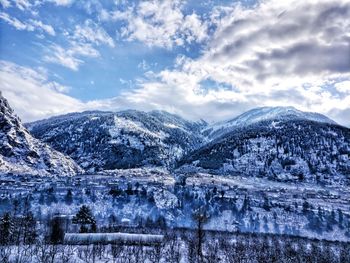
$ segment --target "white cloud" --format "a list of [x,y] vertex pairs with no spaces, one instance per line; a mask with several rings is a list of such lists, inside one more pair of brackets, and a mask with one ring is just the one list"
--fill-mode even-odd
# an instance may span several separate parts
[[0,0],[0,4],[4,7],[2,8],[7,8],[11,6],[11,4],[9,0]]
[[138,65],[138,67],[139,69],[148,70],[150,67],[148,63],[143,59]]
[[64,48],[56,44],[49,46],[47,51],[47,55],[44,56],[44,60],[48,62],[59,64],[72,70],[77,71],[79,67],[84,61],[79,57],[99,57],[100,55],[98,51],[89,44],[81,44],[74,42],[72,42],[69,47]]
[[67,6],[71,5],[74,1],[75,0],[50,0],[50,2],[52,2],[56,4],[58,6]]
[[2,12],[0,12],[0,19],[2,19],[8,23],[10,25],[14,27],[18,30],[34,31],[37,30],[43,32],[44,32],[50,35],[55,36],[55,31],[51,25],[44,24],[42,21],[36,20],[31,19],[25,22],[23,22],[14,17],[12,17],[6,13]]
[[290,85],[312,82],[316,79],[326,79],[341,74],[349,73],[350,65],[349,55],[350,55],[349,37],[348,33],[350,28],[350,3],[342,0],[332,1],[277,1],[273,0],[263,2],[254,9],[248,9],[238,5],[233,6],[231,12],[227,12],[225,17],[218,21],[218,27],[209,46],[208,50],[199,63],[207,64],[206,70],[214,75],[216,80],[228,82],[236,86],[240,89],[256,89],[267,86],[270,90],[273,86]]
[[130,41],[136,40],[143,42],[149,46],[155,46],[169,48],[169,49],[175,46],[182,46],[186,44],[197,42],[201,42],[207,38],[207,25],[197,14],[185,15],[182,11],[183,1],[178,0],[170,1],[151,0],[153,1],[142,1],[136,6],[131,6],[124,11],[115,11],[108,14],[103,9],[100,15],[101,19],[106,20],[110,19],[115,20],[122,20],[127,22],[127,24],[120,32],[122,37]]
[[29,10],[31,8],[32,4],[31,5],[30,1],[26,0],[14,0],[16,7],[23,11],[25,10]]
[[46,55],[44,56],[44,60],[48,62],[59,64],[72,70],[77,71],[80,65],[84,63],[83,58],[95,58],[100,56],[100,52],[96,48],[102,44],[107,45],[111,47],[115,47],[114,41],[103,28],[98,25],[91,20],[86,20],[83,25],[77,25],[73,30],[69,31],[65,31],[65,35],[67,39],[67,46],[65,47],[55,44],[50,45],[47,49]]
[[115,47],[114,41],[113,40],[103,28],[99,26],[91,20],[86,20],[84,24],[85,25],[77,25],[75,28],[74,34],[73,34],[72,38],[80,42],[83,42],[92,43],[96,45],[105,44],[109,45],[111,47]]
[[[339,82],[334,85],[336,89],[340,92],[346,93],[350,93],[350,80],[346,80],[346,81]],[[350,105],[349,103],[349,107],[350,109]]]
[[49,25],[45,24],[40,21],[36,20],[30,20],[29,22],[34,26],[37,28],[40,28],[48,34],[49,34],[53,36],[55,36],[55,31],[51,25]]
[[81,110],[84,106],[81,102],[61,93],[63,91],[67,91],[67,87],[61,85],[55,82],[48,81],[46,75],[34,70],[24,67],[19,66],[13,63],[5,61],[1,61],[0,74],[1,90],[6,98],[7,98],[17,114],[26,121],[35,120],[62,113]]
[[6,99],[7,98],[16,113],[23,121],[28,122],[71,112],[77,112],[96,109],[107,110],[112,108],[111,100],[100,100],[84,102],[69,96],[63,93],[68,92],[70,88],[53,81],[49,81],[46,70],[40,69],[32,69],[15,64],[11,62],[0,60],[0,75],[1,91]]
[[2,12],[0,12],[0,18],[7,22],[10,25],[14,27],[18,30],[21,30],[34,31],[34,29],[33,25],[27,24],[22,22],[16,18],[10,16],[6,13]]

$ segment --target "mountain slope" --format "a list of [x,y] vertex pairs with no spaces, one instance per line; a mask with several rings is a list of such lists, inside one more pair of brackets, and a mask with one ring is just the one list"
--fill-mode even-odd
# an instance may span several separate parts
[[255,108],[244,113],[230,120],[216,123],[210,125],[203,130],[203,133],[211,139],[217,138],[226,133],[230,132],[236,128],[240,128],[256,123],[266,120],[281,120],[285,121],[292,120],[307,120],[325,123],[335,124],[337,123],[323,115],[318,113],[308,112],[299,111],[293,107],[262,107],[258,108]]
[[326,183],[334,183],[338,180],[344,183],[350,183],[350,129],[333,124],[306,120],[275,120],[263,121],[240,128],[236,128],[234,132],[225,134],[199,149],[184,157],[180,164],[189,164],[198,168],[207,169],[213,172],[220,173],[240,174],[246,176],[256,176],[267,177],[278,180],[322,181]]
[[47,145],[32,137],[22,124],[19,118],[17,117],[5,98],[0,94],[0,172],[25,173],[44,175],[56,174],[59,175],[73,175],[83,171],[74,161],[60,153],[52,149]]
[[49,144],[55,149],[68,155],[84,168],[91,172],[95,171],[152,166],[170,167],[185,154],[202,144],[203,138],[200,131],[206,123],[189,122],[175,115],[160,111],[145,112],[133,110],[128,110],[116,113],[110,112],[88,112],[69,114],[27,124],[28,128],[35,137]]

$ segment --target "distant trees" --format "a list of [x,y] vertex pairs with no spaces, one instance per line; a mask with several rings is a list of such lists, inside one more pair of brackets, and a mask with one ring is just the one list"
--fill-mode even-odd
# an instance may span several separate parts
[[[25,215],[17,216],[13,216],[7,212],[1,217],[0,222],[0,262],[8,262],[9,250],[5,247],[14,246],[17,251],[15,252],[18,254],[21,246],[26,245],[30,245],[34,244],[37,240],[37,230],[36,221],[32,213],[28,211]],[[25,262],[23,261],[15,261],[18,262]]]
[[90,226],[90,231],[92,232],[96,232],[96,227],[97,229],[96,222],[96,221],[89,207],[85,205],[83,205],[75,216],[73,217],[72,222],[74,224],[79,224],[80,226],[80,233],[87,233],[89,230],[87,226]]
[[[25,219],[30,221],[31,215],[25,216],[21,215],[16,218],[9,213],[5,213],[0,219],[0,262],[36,262],[40,263],[69,262],[74,255],[78,261],[87,262],[159,262],[160,257],[168,263],[191,262],[197,263],[226,262],[232,263],[241,262],[327,262],[350,262],[349,243],[322,241],[283,235],[217,232],[213,231],[207,231],[203,228],[209,217],[208,207],[203,206],[193,212],[193,220],[195,224],[195,230],[174,230],[168,229],[163,232],[165,236],[162,243],[154,246],[148,246],[146,250],[142,244],[135,244],[127,246],[117,243],[106,245],[98,243],[87,245],[74,245],[60,244],[63,237],[62,218],[56,215],[49,223],[50,229],[46,234],[47,238],[35,238],[29,244],[29,239],[24,243],[23,232],[29,233],[24,224]],[[95,220],[89,207],[82,205],[74,219],[75,223],[90,226]],[[332,220],[333,215],[338,222],[340,215],[321,209],[322,223]],[[16,232],[21,233],[20,244],[7,237],[15,236]],[[251,217],[253,213],[249,213],[251,222],[258,220],[258,215]],[[344,227],[348,227],[348,216],[344,214]],[[316,218],[320,217],[317,211],[312,213]],[[264,223],[268,223],[266,217],[261,217]]]

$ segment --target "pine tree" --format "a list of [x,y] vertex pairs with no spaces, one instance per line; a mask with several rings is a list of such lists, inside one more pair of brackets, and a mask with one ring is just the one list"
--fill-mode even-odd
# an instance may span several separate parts
[[337,209],[338,213],[338,222],[339,228],[343,229],[343,223],[344,217],[341,209]]
[[5,213],[0,222],[0,244],[5,245],[10,243],[13,232],[14,224],[13,225],[12,219],[9,213]]
[[243,202],[241,210],[241,214],[242,212],[243,214],[248,211],[251,211],[250,200],[250,198],[246,196],[245,195]]
[[83,205],[78,212],[73,218],[72,220],[73,224],[78,224],[82,227],[80,227],[80,232],[83,233],[88,232],[87,224],[88,225],[96,225],[96,221],[89,207],[85,205]]
[[71,205],[73,203],[73,199],[72,190],[70,189],[69,188],[65,197],[65,202],[69,205]]
[[32,212],[27,212],[23,218],[22,217],[23,233],[23,243],[26,244],[33,244],[37,236],[36,225],[36,221]]
[[267,196],[265,196],[264,199],[263,207],[266,211],[270,211],[270,207],[271,208],[269,200]]
[[308,212],[310,208],[310,204],[305,200],[302,205],[302,211],[304,214],[308,213]]

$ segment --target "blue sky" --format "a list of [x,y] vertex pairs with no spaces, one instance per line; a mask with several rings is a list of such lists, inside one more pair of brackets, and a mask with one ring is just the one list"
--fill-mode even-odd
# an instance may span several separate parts
[[30,121],[68,112],[96,109],[116,111],[131,108],[142,110],[163,109],[193,120],[202,118],[212,122],[233,117],[246,110],[261,106],[291,105],[303,110],[324,113],[344,125],[350,125],[350,25],[350,2],[341,0],[282,1],[273,0],[259,1],[166,1],[154,0],[150,1],[52,0],[35,1],[23,0],[0,0],[0,58],[1,62],[0,79],[0,89],[24,121]]

